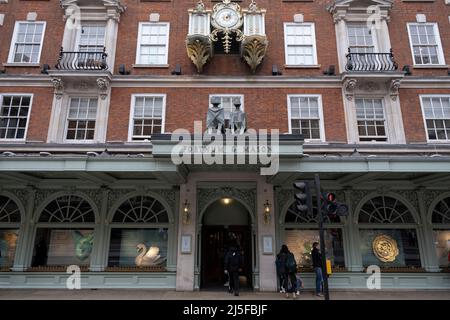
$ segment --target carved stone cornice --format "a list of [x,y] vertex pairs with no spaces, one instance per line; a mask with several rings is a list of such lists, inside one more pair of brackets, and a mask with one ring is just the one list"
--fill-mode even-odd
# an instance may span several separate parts
[[332,14],[333,20],[335,24],[343,20],[348,20],[349,15],[356,16],[360,17],[362,21],[367,21],[372,20],[377,22],[386,21],[390,21],[390,11],[393,5],[393,1],[389,0],[373,0],[365,4],[361,4],[359,0],[348,0],[344,1],[340,0],[334,0],[331,4],[327,6],[327,10]]
[[103,10],[106,10],[106,19],[112,19],[118,22],[120,21],[120,15],[126,10],[126,6],[122,4],[120,0],[93,0],[89,1],[71,0],[60,0],[61,9],[62,8],[65,10],[64,19],[71,18],[80,19],[75,15],[81,15],[81,11],[85,8],[90,8],[91,12],[93,7],[97,8],[103,6]]
[[260,36],[254,35],[256,36],[251,36],[245,37],[242,43],[242,56],[244,60],[249,66],[252,72],[255,73],[257,68],[261,63],[265,56],[267,49],[268,45],[268,41],[266,36]]
[[196,67],[198,73],[202,73],[204,65],[207,63],[212,56],[212,43],[210,37],[206,36],[198,35],[194,35],[192,36],[187,36],[186,43],[187,52],[188,56]]

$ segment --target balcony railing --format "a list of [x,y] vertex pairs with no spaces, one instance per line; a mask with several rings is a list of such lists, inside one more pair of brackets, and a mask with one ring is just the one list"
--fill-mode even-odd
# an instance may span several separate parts
[[107,55],[105,52],[105,48],[103,48],[103,51],[89,52],[77,52],[65,51],[61,47],[59,58],[55,68],[59,70],[107,70],[108,66],[106,60]]
[[394,60],[393,54],[391,49],[389,53],[352,53],[349,47],[349,53],[346,55],[347,59],[346,70],[353,72],[393,71],[398,70],[398,64]]

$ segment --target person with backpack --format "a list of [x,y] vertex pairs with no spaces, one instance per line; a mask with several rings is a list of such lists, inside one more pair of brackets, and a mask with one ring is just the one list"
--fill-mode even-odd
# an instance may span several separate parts
[[283,287],[286,293],[286,298],[288,298],[290,293],[292,293],[293,298],[296,299],[296,285],[297,281],[296,276],[297,266],[295,258],[292,252],[291,253],[286,245],[282,245],[281,249],[277,257],[279,260],[280,271],[283,275]]
[[237,244],[233,243],[230,247],[225,257],[224,266],[225,264],[225,273],[227,273],[229,278],[229,291],[231,294],[233,291],[235,296],[239,296],[239,274],[242,270],[242,256],[239,249]]

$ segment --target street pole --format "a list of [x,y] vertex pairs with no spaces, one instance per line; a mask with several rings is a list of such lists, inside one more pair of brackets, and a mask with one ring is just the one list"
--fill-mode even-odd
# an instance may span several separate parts
[[322,193],[321,192],[320,179],[318,174],[315,174],[316,197],[317,199],[317,214],[319,229],[320,244],[320,248],[322,259],[322,268],[323,284],[324,294],[325,300],[329,300],[328,277],[326,269],[326,258],[325,243],[324,236],[323,221],[323,217],[321,207],[321,197]]

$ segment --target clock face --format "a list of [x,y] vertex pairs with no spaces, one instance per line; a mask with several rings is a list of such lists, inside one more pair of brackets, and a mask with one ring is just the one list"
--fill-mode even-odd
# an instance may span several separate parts
[[216,18],[216,22],[220,27],[227,28],[232,28],[238,24],[239,20],[239,16],[237,12],[232,9],[228,8],[223,8],[217,12]]

